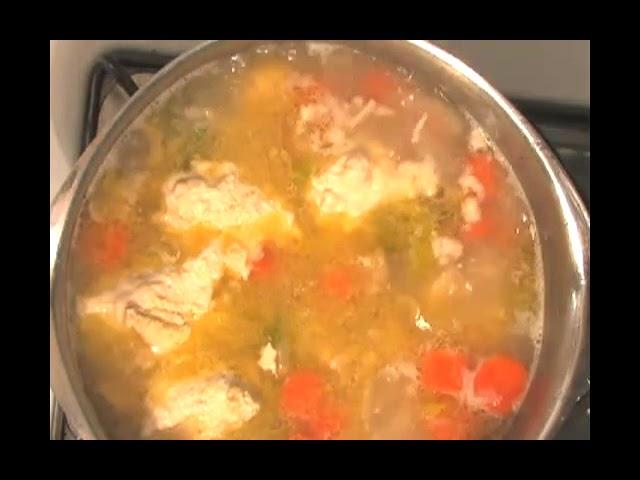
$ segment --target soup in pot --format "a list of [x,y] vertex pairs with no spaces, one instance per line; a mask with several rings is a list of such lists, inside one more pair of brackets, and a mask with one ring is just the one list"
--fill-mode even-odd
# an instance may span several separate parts
[[262,46],[218,61],[193,74],[150,108],[119,142],[89,193],[74,237],[72,260],[75,321],[79,363],[87,392],[109,437],[135,439],[499,439],[524,397],[535,362],[539,334],[542,292],[539,249],[534,220],[520,187],[497,147],[468,114],[450,102],[428,78],[415,79],[411,72],[350,48],[330,44],[297,42]]

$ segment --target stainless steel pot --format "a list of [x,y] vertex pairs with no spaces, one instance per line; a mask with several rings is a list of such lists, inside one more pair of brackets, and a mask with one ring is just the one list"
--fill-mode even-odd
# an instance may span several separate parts
[[[545,287],[543,336],[538,364],[528,393],[506,436],[515,439],[545,439],[553,436],[574,400],[574,388],[588,362],[590,218],[575,189],[552,152],[531,126],[504,97],[461,61],[431,44],[423,41],[360,41],[343,43],[387,59],[414,72],[417,80],[423,77],[438,84],[449,99],[467,110],[492,137],[509,161],[524,190],[535,216],[541,243]],[[103,439],[106,435],[84,390],[74,352],[69,299],[68,266],[71,237],[89,187],[113,146],[128,128],[154,100],[189,73],[214,60],[256,46],[257,41],[212,41],[184,54],[162,70],[134,96],[101,137],[96,139],[80,159],[51,205],[50,230],[50,382],[72,428],[82,439]]]

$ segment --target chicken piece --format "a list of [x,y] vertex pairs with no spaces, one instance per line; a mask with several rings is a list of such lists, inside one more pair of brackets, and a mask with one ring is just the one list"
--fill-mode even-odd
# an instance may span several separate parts
[[482,212],[479,205],[477,198],[471,196],[465,198],[462,202],[461,207],[461,211],[464,222],[467,225],[479,222],[482,217]]
[[276,378],[278,375],[278,352],[269,341],[261,350],[258,364],[263,371],[272,373]]
[[300,107],[298,120],[295,127],[295,133],[299,136],[305,138],[313,151],[327,155],[338,155],[352,149],[355,145],[351,140],[347,139],[346,134],[349,122],[346,112],[341,104],[333,97],[329,95],[323,95],[320,101],[305,104]]
[[374,166],[364,155],[345,156],[340,158],[324,172],[311,179],[311,188],[308,194],[309,201],[317,207],[322,214],[346,214],[353,217],[358,217],[372,209],[380,202],[385,186],[385,179],[381,170],[374,168]]
[[150,347],[153,352],[157,354],[163,354],[173,349],[184,342],[189,338],[191,332],[191,328],[187,323],[177,324],[163,321],[154,317],[149,313],[144,311],[140,311],[132,307],[127,310],[124,323],[134,329]]
[[417,328],[421,331],[428,331],[432,330],[432,328],[431,324],[427,321],[422,312],[418,309],[415,316],[414,321]]
[[189,379],[173,385],[160,395],[150,395],[147,400],[151,415],[147,423],[144,433],[149,436],[156,432],[172,428],[181,425],[180,435],[190,439],[217,439],[240,427],[258,413],[260,406],[247,390],[240,387],[232,376],[217,374]]
[[163,190],[166,208],[159,221],[176,230],[185,230],[199,225],[221,230],[238,227],[249,227],[261,223],[268,224],[270,229],[276,229],[283,233],[289,234],[295,231],[294,218],[293,214],[284,210],[279,202],[267,199],[263,193],[256,187],[242,183],[236,166],[230,163],[195,162],[193,172],[174,176],[165,183]]
[[349,135],[353,130],[371,116],[389,116],[394,114],[393,110],[378,104],[372,99],[365,104],[361,97],[356,96],[349,102],[342,101],[334,96],[309,76],[299,75],[293,78],[291,86],[295,96],[301,104],[298,111],[298,116],[295,126],[296,135],[307,143],[313,151],[325,155],[342,155],[354,149],[357,145]]
[[100,314],[112,317],[135,330],[151,348],[156,353],[165,353],[186,340],[190,333],[189,323],[209,310],[214,287],[226,271],[245,280],[249,275],[251,260],[241,246],[234,244],[225,249],[221,242],[215,241],[198,256],[185,262],[180,266],[167,268],[158,272],[148,273],[124,280],[114,290],[92,297],[79,299],[79,315]]
[[433,162],[427,159],[421,162],[404,161],[396,165],[390,160],[380,159],[376,164],[360,153],[352,155],[344,155],[323,172],[311,179],[311,186],[307,196],[308,201],[317,207],[320,216],[342,214],[355,218],[361,217],[383,202],[416,197],[420,195],[433,196],[437,191],[438,179]]

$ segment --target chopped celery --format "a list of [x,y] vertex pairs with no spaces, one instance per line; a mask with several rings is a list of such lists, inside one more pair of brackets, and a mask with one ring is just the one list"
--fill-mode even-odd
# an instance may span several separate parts
[[448,188],[440,190],[439,194],[433,198],[429,200],[431,207],[431,211],[434,217],[434,229],[441,235],[447,235],[456,236],[461,224],[461,213],[460,204],[462,200],[462,192],[457,188]]
[[429,202],[425,199],[420,198],[392,203],[381,207],[374,212],[372,222],[377,239],[387,255],[393,257],[399,276],[410,283],[420,280],[430,271],[434,263],[433,254],[431,246],[431,236],[433,225],[433,216]]
[[412,244],[421,239],[429,237],[431,231],[432,217],[429,211],[427,203],[422,199],[405,200],[381,206],[373,212],[372,224],[382,247],[388,252],[396,252],[408,249]]

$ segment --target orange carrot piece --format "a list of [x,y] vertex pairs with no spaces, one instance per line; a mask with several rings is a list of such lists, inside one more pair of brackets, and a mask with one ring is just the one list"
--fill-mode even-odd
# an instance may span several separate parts
[[345,268],[335,268],[325,273],[320,282],[324,291],[335,297],[343,299],[347,299],[353,295],[354,291],[353,277],[350,271]]
[[459,393],[462,389],[463,385],[463,378],[467,363],[465,355],[458,351],[447,349],[438,349],[436,350],[430,350],[424,353],[421,360],[421,377],[424,387],[435,393],[450,394],[454,395]]
[[386,103],[397,89],[398,83],[391,73],[381,68],[374,68],[363,77],[361,89],[364,96],[371,98],[380,103]]
[[81,249],[84,257],[89,263],[104,269],[111,269],[118,265],[124,258],[128,252],[129,240],[129,236],[128,229],[122,224],[117,222],[109,223],[104,223],[92,222],[85,226],[80,236]]
[[497,355],[485,359],[479,366],[474,379],[474,395],[481,400],[487,410],[498,415],[506,415],[512,411],[523,394],[527,384],[528,373],[526,369],[518,360],[502,355]]

